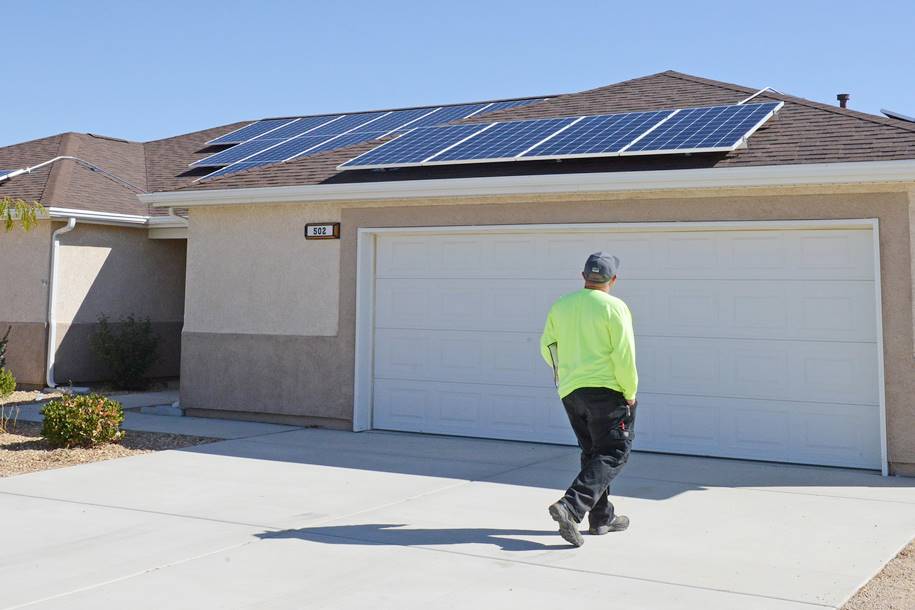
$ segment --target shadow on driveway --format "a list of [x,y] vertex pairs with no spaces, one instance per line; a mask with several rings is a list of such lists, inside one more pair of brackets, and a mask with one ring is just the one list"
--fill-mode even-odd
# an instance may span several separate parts
[[565,543],[552,545],[516,538],[526,536],[554,536],[558,539],[557,530],[526,530],[471,528],[417,529],[409,528],[404,524],[362,524],[306,528],[261,533],[256,536],[263,540],[278,539],[299,539],[327,544],[348,545],[432,546],[468,544],[492,544],[506,551],[537,551],[570,549],[575,548]]
[[[263,460],[314,466],[474,481],[564,491],[579,469],[579,449],[568,446],[403,433],[373,432],[358,433],[315,429],[301,429],[188,447],[181,451],[250,460]],[[827,467],[747,461],[732,459],[662,454],[634,451],[627,466],[610,491],[614,496],[656,500],[664,500],[687,492],[702,491],[710,487],[753,488],[832,488],[828,493],[843,495],[867,494],[867,488],[913,488],[914,478],[881,477],[879,472]]]

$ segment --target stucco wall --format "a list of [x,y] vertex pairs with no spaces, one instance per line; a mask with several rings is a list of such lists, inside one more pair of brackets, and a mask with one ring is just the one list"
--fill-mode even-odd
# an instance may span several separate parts
[[[889,456],[901,472],[915,463],[915,391],[912,247],[909,226],[915,227],[907,193],[867,193],[844,191],[824,194],[776,194],[745,196],[732,193],[629,198],[619,196],[587,201],[509,201],[487,204],[448,201],[374,204],[370,207],[343,204],[195,208],[191,211],[187,324],[183,337],[182,402],[186,408],[219,409],[251,413],[269,413],[345,422],[352,419],[354,370],[356,235],[357,227],[387,227],[546,223],[879,218],[880,226]],[[340,242],[305,242],[302,233],[305,223],[337,220],[343,222]],[[337,296],[327,295],[326,285],[336,286]]]
[[248,334],[311,336],[336,336],[339,289],[338,277],[340,242],[336,240],[304,240],[304,223],[320,221],[334,222],[339,220],[340,206],[320,205],[306,208],[293,206],[259,206],[221,207],[192,213],[194,219],[189,228],[187,276],[188,284],[193,286],[186,298],[186,331],[191,332],[228,332]]
[[155,377],[178,375],[180,334],[183,312],[186,245],[185,240],[150,240],[145,228],[127,228],[78,223],[73,231],[62,236],[59,256],[58,291],[55,307],[57,322],[58,344],[55,371],[58,383],[105,380],[107,372],[89,348],[89,339],[100,315],[105,314],[115,321],[129,314],[150,318],[161,340],[159,348],[160,360],[149,373]]
[[47,283],[49,262],[51,223],[43,222],[28,232],[18,228],[8,233],[0,226],[0,337],[4,334],[8,326],[12,326],[7,354],[7,365],[20,383],[31,385],[43,384],[46,334],[45,327],[47,300]]

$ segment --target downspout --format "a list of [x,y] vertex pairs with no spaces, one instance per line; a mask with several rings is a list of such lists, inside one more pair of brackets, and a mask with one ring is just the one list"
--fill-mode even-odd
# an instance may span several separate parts
[[48,338],[46,372],[47,387],[56,388],[54,370],[56,355],[56,344],[57,336],[54,304],[56,299],[57,285],[57,266],[60,236],[73,230],[76,224],[76,218],[70,217],[65,226],[53,231],[50,261],[49,284],[48,311],[47,317],[48,321]]

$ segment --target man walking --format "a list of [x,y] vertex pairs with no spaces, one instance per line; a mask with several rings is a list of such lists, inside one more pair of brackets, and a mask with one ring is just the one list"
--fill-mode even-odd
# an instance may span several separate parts
[[624,530],[630,525],[627,517],[615,514],[608,497],[609,484],[619,473],[629,457],[633,436],[638,378],[635,360],[634,338],[630,311],[622,300],[609,294],[617,279],[619,259],[602,252],[589,255],[582,274],[585,284],[584,289],[563,296],[551,306],[541,340],[541,352],[545,360],[554,367],[559,394],[581,449],[581,471],[563,497],[549,507],[549,515],[559,523],[559,534],[576,548],[584,543],[578,525],[588,512],[589,533],[595,535]]

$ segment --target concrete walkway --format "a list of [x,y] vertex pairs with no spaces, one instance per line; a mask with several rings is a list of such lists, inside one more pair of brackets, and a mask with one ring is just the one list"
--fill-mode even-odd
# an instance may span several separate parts
[[567,447],[376,432],[359,434],[295,428],[200,446],[0,479],[0,517],[7,526],[0,547],[0,608],[87,609],[323,608],[363,610],[367,608],[553,608],[570,604],[638,609],[808,609],[837,607],[915,535],[915,480],[885,478],[864,472],[637,453],[612,491],[619,510],[633,518],[630,531],[587,540],[580,550],[564,545],[545,511],[577,469],[577,451]]
[[[125,409],[122,428],[126,430],[202,436],[217,439],[229,439],[242,438],[301,429],[293,426],[220,419],[150,415]],[[170,404],[179,398],[176,390],[166,392],[151,392],[111,396],[126,409]],[[19,410],[18,419],[25,421],[40,422],[44,419],[40,412],[44,403],[31,403],[18,406]]]

